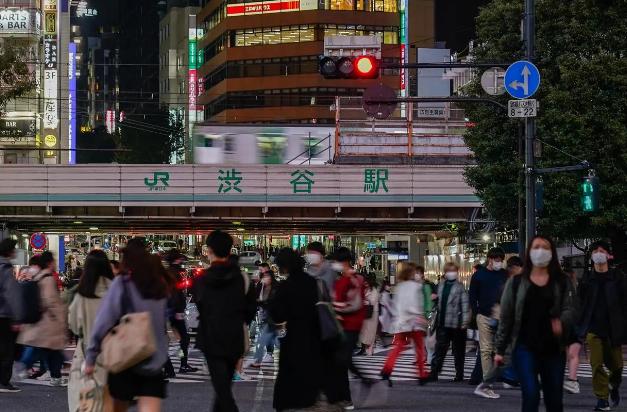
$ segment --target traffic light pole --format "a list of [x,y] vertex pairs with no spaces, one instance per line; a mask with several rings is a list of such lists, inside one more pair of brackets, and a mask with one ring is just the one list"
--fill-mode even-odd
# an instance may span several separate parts
[[[534,169],[535,165],[534,147],[535,133],[535,117],[525,117],[525,184],[526,194],[525,198],[526,208],[526,241],[522,244],[526,247],[536,233],[535,188],[535,173]],[[525,0],[524,34],[526,47],[526,59],[530,62],[534,62],[535,48],[535,0]],[[521,255],[525,254],[525,250],[521,250]]]

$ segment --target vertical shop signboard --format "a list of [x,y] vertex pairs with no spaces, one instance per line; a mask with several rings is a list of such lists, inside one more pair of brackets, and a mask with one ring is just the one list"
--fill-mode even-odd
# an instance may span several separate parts
[[[58,42],[57,38],[58,34],[58,23],[57,0],[44,0],[43,4],[44,8],[43,20],[44,32],[43,46],[44,50],[44,77],[43,81],[44,89],[43,126],[45,136],[53,135],[56,140],[58,124],[59,124],[58,109]],[[56,154],[52,151],[47,151],[45,156],[52,157]]]
[[68,63],[69,61],[68,72],[69,87],[68,94],[68,109],[69,118],[68,135],[69,161],[70,164],[76,164],[76,128],[77,106],[76,88],[77,84],[76,77],[76,58],[77,48],[76,43],[70,41],[68,48]]

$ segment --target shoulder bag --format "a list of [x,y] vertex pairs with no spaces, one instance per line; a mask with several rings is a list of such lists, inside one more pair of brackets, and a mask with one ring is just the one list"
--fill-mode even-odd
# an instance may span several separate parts
[[318,301],[316,304],[320,329],[321,339],[324,342],[332,342],[340,340],[344,334],[330,300],[329,294],[324,283],[319,279],[317,280],[318,296]]
[[102,359],[103,367],[108,371],[112,373],[118,373],[128,369],[151,357],[157,350],[150,312],[141,312],[135,313],[132,302],[127,290],[126,279],[122,282],[123,288],[122,303],[123,315],[118,324],[108,332],[102,343]]

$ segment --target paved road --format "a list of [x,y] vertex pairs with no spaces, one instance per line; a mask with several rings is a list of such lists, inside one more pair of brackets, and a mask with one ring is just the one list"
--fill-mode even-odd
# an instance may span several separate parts
[[[455,384],[450,381],[454,375],[452,359],[448,356],[440,382],[423,387],[419,387],[414,379],[415,369],[412,356],[408,353],[401,356],[393,376],[395,383],[392,389],[381,383],[375,385],[369,393],[356,381],[352,382],[355,401],[361,410],[398,412],[403,411],[426,410],[430,412],[448,411],[481,412],[496,411],[510,412],[519,411],[520,396],[518,390],[497,390],[503,397],[499,400],[487,400],[476,397],[472,393],[474,388],[466,384]],[[180,375],[168,386],[169,396],[164,406],[165,411],[188,412],[209,411],[212,400],[212,392],[200,353],[192,350],[190,363],[202,369],[199,373]],[[65,389],[48,387],[45,379],[38,381],[26,381],[20,385],[25,390],[18,394],[0,394],[0,411],[34,411],[57,412],[67,411],[66,393]],[[265,362],[261,370],[246,368],[247,373],[253,380],[245,382],[239,382],[234,385],[235,394],[242,412],[261,412],[272,411],[272,398],[274,381],[277,370],[277,362]],[[590,411],[593,401],[591,390],[589,365],[582,365],[581,374],[582,389],[583,393],[579,395],[565,395],[566,411]],[[380,370],[384,361],[386,351],[384,350],[372,357],[359,357],[355,358],[359,367],[369,375],[376,376]],[[474,355],[468,355],[466,362],[466,370],[468,375],[474,364]],[[175,355],[177,348],[174,344],[171,348],[171,353]],[[178,367],[178,360],[173,356],[174,367]]]
[[[520,396],[517,390],[501,390],[502,398],[498,400],[487,400],[476,397],[472,393],[473,388],[464,384],[456,384],[443,382],[419,388],[414,382],[397,382],[392,389],[382,384],[375,385],[369,394],[366,394],[357,382],[353,382],[353,395],[359,410],[396,412],[409,411],[447,412],[452,411],[477,412],[516,412],[520,410]],[[65,389],[46,386],[23,384],[23,392],[16,394],[0,394],[0,411],[28,411],[63,412],[67,411],[66,393]],[[169,385],[169,398],[165,401],[164,411],[187,412],[209,411],[212,400],[211,390],[208,382],[189,383]],[[272,390],[274,382],[270,380],[261,380],[256,382],[244,382],[234,385],[235,395],[241,412],[272,412]],[[566,411],[590,411],[592,404],[590,381],[586,378],[583,382],[583,395],[566,395]]]

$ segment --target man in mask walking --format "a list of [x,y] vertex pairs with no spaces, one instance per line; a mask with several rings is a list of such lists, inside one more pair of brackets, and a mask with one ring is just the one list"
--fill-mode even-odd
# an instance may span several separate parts
[[[590,353],[590,360],[592,371],[593,390],[597,400],[595,411],[610,411],[610,399],[613,407],[617,407],[620,402],[619,388],[622,380],[623,360],[621,345],[627,343],[627,282],[623,273],[619,269],[610,268],[611,250],[610,245],[603,241],[597,241],[591,245],[593,269],[581,282],[578,289],[581,306],[581,315],[579,333],[581,340],[586,340]],[[609,376],[605,369],[609,370]]]
[[[507,272],[504,268],[505,252],[500,248],[493,248],[488,251],[487,260],[487,265],[478,269],[472,277],[469,292],[470,307],[476,318],[479,335],[479,347],[484,381],[493,367],[494,347],[494,341],[499,319],[499,302],[504,285],[508,278]],[[482,383],[476,388],[474,393],[479,396],[490,399],[497,399],[501,396],[496,394],[490,385]]]
[[343,266],[339,263],[336,271],[330,262],[325,259],[325,249],[322,243],[318,242],[312,242],[307,245],[306,252],[304,256],[308,266],[307,266],[306,271],[312,276],[323,281],[328,291],[330,296],[334,296],[335,284],[338,277],[338,272],[343,271]]

